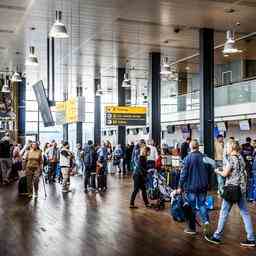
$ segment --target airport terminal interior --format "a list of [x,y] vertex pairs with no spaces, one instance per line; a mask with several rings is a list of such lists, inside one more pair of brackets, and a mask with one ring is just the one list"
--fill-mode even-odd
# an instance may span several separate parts
[[201,255],[224,256],[256,256],[256,15],[256,0],[0,0],[0,256],[134,256],[140,255],[197,256]]

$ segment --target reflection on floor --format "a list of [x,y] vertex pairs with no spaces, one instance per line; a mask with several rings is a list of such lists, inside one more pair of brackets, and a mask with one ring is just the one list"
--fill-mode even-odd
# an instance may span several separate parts
[[[72,192],[67,195],[63,196],[59,184],[51,185],[46,185],[48,197],[44,198],[42,186],[37,200],[28,200],[17,197],[17,184],[0,188],[0,256],[95,256],[135,255],[146,256],[179,255],[183,256],[190,255],[210,256],[230,255],[234,256],[239,255],[256,255],[256,250],[240,248],[239,240],[245,237],[238,210],[234,207],[225,231],[224,244],[220,246],[215,246],[207,243],[202,239],[201,230],[197,236],[192,237],[183,233],[184,225],[175,223],[170,217],[168,209],[159,212],[151,209],[145,209],[139,198],[139,209],[131,211],[128,207],[131,188],[131,178],[109,177],[109,191],[104,194],[83,193],[81,178],[75,177],[71,179]],[[215,227],[219,211],[212,211],[211,216]],[[256,224],[256,205],[250,207],[253,215],[253,220]]]

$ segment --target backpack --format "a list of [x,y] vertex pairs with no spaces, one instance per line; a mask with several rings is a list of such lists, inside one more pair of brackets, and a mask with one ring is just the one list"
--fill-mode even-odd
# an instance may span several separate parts
[[186,202],[182,196],[183,195],[174,195],[171,202],[170,213],[174,221],[179,222],[185,222],[189,217],[192,213],[192,209],[190,205]]

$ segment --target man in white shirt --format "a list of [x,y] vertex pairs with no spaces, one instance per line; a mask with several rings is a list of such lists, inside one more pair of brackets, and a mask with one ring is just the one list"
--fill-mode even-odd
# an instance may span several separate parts
[[148,157],[147,158],[147,169],[155,169],[155,164],[158,157],[158,153],[157,149],[154,145],[154,141],[153,140],[149,140],[148,142],[148,146],[150,149],[150,153]]

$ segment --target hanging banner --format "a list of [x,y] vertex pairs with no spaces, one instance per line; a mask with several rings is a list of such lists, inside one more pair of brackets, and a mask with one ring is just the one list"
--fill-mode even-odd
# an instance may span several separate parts
[[76,98],[72,98],[66,101],[62,102],[56,102],[55,110],[56,112],[56,125],[62,125],[68,123],[85,122],[85,98],[83,97],[78,97]]
[[146,124],[146,118],[147,108],[145,107],[141,107],[121,106],[106,106],[105,109],[106,125],[128,126],[145,126]]
[[65,124],[65,117],[66,113],[65,102],[56,102],[55,108],[55,112],[56,122],[55,120],[56,125],[61,125]]
[[83,97],[78,97],[76,98],[72,98],[66,101],[65,104],[66,111],[65,114],[65,121],[66,123],[85,122],[85,98]]

